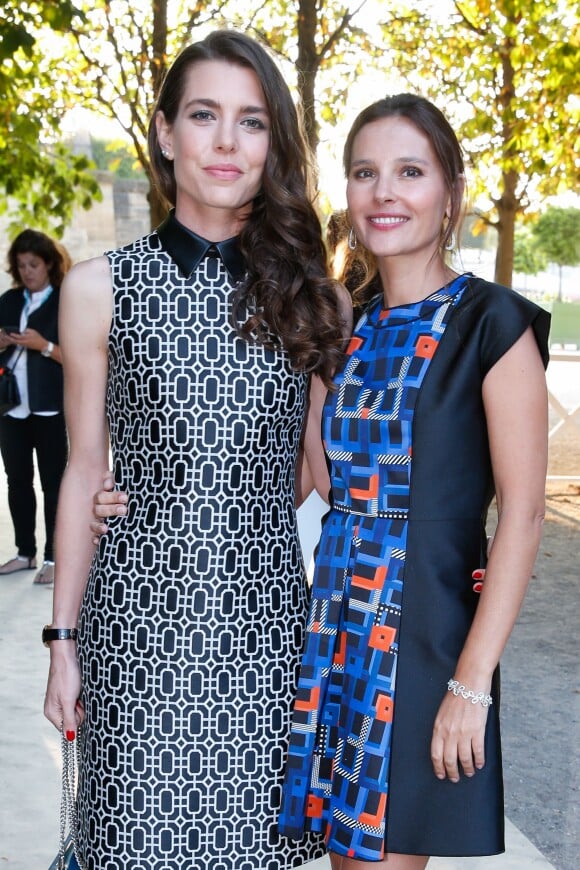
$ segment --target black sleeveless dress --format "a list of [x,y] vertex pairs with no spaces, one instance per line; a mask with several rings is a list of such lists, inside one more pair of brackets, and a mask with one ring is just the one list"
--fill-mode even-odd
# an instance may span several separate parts
[[187,231],[171,215],[157,232],[110,254],[114,299],[107,406],[116,481],[130,496],[128,517],[114,519],[95,557],[81,611],[79,648],[87,722],[79,795],[79,857],[90,870],[279,870],[298,866],[323,854],[320,837],[313,835],[296,844],[278,835],[276,825],[298,660],[303,643],[308,594],[294,510],[294,470],[305,406],[307,376],[292,371],[286,354],[243,341],[230,323],[232,288],[244,271],[235,239],[212,246]]

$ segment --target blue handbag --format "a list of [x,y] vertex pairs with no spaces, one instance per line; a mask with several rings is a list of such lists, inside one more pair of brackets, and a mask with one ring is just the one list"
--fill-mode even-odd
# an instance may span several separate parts
[[[60,816],[60,847],[57,855],[47,870],[85,870],[84,866],[75,858],[75,849],[78,826],[76,808],[76,790],[78,766],[82,736],[82,730],[79,726],[75,741],[68,741],[63,732],[61,737],[62,757],[62,786]],[[68,836],[66,833],[67,819],[69,827]]]

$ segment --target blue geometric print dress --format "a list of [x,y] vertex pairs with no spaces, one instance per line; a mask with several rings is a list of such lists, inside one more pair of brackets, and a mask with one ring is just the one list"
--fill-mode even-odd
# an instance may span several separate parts
[[452,312],[462,297],[469,275],[459,276],[448,286],[417,303],[386,310],[382,306],[382,296],[373,301],[358,324],[348,349],[346,363],[335,379],[337,390],[328,396],[323,413],[323,437],[331,474],[332,506],[325,519],[317,555],[305,648],[294,710],[288,761],[279,826],[282,833],[298,839],[307,831],[323,832],[329,849],[339,854],[373,862],[384,857],[392,724],[396,701],[396,680],[412,459],[413,414],[419,391]]

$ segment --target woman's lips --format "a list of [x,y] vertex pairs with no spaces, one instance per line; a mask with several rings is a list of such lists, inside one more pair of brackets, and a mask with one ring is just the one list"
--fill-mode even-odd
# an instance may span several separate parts
[[217,165],[210,165],[205,167],[205,172],[217,178],[225,180],[234,180],[238,178],[243,174],[239,167],[231,164],[219,164]]

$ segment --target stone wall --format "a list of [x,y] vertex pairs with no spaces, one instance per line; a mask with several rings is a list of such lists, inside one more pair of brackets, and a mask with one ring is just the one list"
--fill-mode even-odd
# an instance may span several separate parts
[[[149,207],[147,197],[149,186],[148,181],[140,179],[119,179],[111,173],[98,171],[96,175],[102,192],[102,202],[94,202],[90,210],[76,209],[70,224],[61,240],[69,252],[74,262],[101,255],[104,251],[119,247],[147,233],[150,228]],[[6,255],[10,244],[6,232],[7,220],[4,215],[0,219],[0,290],[8,289],[13,284],[7,272]]]

